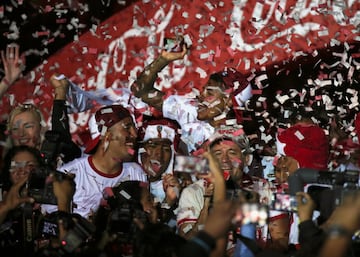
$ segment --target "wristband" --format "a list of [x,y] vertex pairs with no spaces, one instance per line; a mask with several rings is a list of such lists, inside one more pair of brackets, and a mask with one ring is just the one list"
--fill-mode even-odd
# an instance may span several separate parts
[[346,237],[351,238],[353,234],[347,229],[341,226],[337,225],[332,225],[326,230],[326,234],[331,238]]

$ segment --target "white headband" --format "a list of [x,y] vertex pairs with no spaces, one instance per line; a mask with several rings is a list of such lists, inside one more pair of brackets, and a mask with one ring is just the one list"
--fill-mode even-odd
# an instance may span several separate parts
[[175,130],[172,128],[165,125],[162,125],[158,124],[156,125],[148,125],[146,128],[144,137],[143,141],[146,141],[150,139],[159,138],[164,139],[168,139],[172,142],[174,141],[175,137]]

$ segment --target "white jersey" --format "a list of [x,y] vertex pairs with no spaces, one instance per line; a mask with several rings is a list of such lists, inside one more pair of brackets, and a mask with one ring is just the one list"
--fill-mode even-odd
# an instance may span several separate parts
[[[95,168],[92,161],[92,156],[87,156],[76,159],[62,166],[59,171],[75,174],[74,181],[76,185],[76,189],[73,198],[73,213],[77,213],[86,218],[94,214],[98,209],[103,198],[103,192],[105,188],[118,186],[121,182],[130,180],[147,182],[146,174],[139,164],[133,162],[123,163],[123,169],[117,173],[109,175],[110,174],[105,174]],[[43,212],[50,213],[57,210],[57,206],[53,205],[42,205]]]
[[197,118],[197,101],[196,99],[178,95],[171,95],[164,100],[163,105],[163,116],[177,121],[181,127],[181,138],[184,143],[187,144],[189,152],[195,151],[200,146],[215,133],[215,128],[207,122],[203,121],[199,121]]
[[204,205],[205,183],[206,183],[204,179],[200,179],[183,189],[182,193],[181,193],[178,205],[177,222],[178,227],[183,224],[190,223],[196,223],[200,215],[201,210],[202,210]]

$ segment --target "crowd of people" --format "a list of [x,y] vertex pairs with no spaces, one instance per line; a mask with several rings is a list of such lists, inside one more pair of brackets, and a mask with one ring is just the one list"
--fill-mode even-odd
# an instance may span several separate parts
[[[22,104],[13,109],[8,118],[1,165],[0,242],[2,249],[14,256],[98,256],[171,257],[212,256],[241,257],[264,256],[360,256],[360,207],[358,151],[351,151],[351,157],[333,169],[328,169],[334,161],[330,149],[333,143],[320,125],[304,113],[297,112],[296,119],[289,121],[289,126],[276,131],[276,145],[259,153],[254,146],[253,139],[243,127],[244,105],[252,96],[251,84],[243,74],[229,66],[211,76],[196,98],[185,95],[167,95],[154,86],[159,72],[174,61],[183,59],[188,52],[184,45],[182,51],[172,52],[164,49],[152,63],[145,67],[129,91],[110,103],[94,105],[86,104],[98,98],[78,88],[63,75],[55,74],[49,79],[54,91],[54,97],[50,130],[46,130],[41,109],[33,104]],[[69,128],[68,110],[81,112],[93,107],[93,115],[89,121],[90,141],[83,147],[73,141]],[[21,74],[18,46],[10,46],[1,54],[5,75],[0,84],[1,97]],[[157,111],[157,115],[147,115],[136,111],[131,101]],[[354,142],[352,150],[358,147]]]

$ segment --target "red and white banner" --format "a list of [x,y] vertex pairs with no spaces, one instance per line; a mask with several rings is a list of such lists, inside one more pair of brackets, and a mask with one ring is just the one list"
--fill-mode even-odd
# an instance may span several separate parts
[[[55,72],[64,74],[81,87],[87,90],[100,89],[110,87],[129,87],[141,70],[157,56],[161,48],[164,37],[173,37],[178,34],[183,35],[191,45],[189,55],[182,61],[176,62],[160,74],[159,87],[172,93],[180,94],[194,87],[199,88],[205,83],[209,74],[226,66],[234,67],[243,73],[250,74],[257,70],[268,70],[285,60],[293,60],[309,55],[315,56],[319,50],[344,43],[356,43],[360,41],[358,28],[360,24],[360,2],[355,0],[339,1],[315,0],[230,0],[216,1],[185,0],[181,1],[139,1],[111,17],[100,25],[78,38],[55,54],[13,86],[2,100],[1,115],[4,120],[10,109],[18,103],[31,100],[41,108],[47,120],[50,116],[52,101],[52,89],[48,82],[49,77]],[[77,132],[86,127],[89,113],[71,115],[71,133]]]

